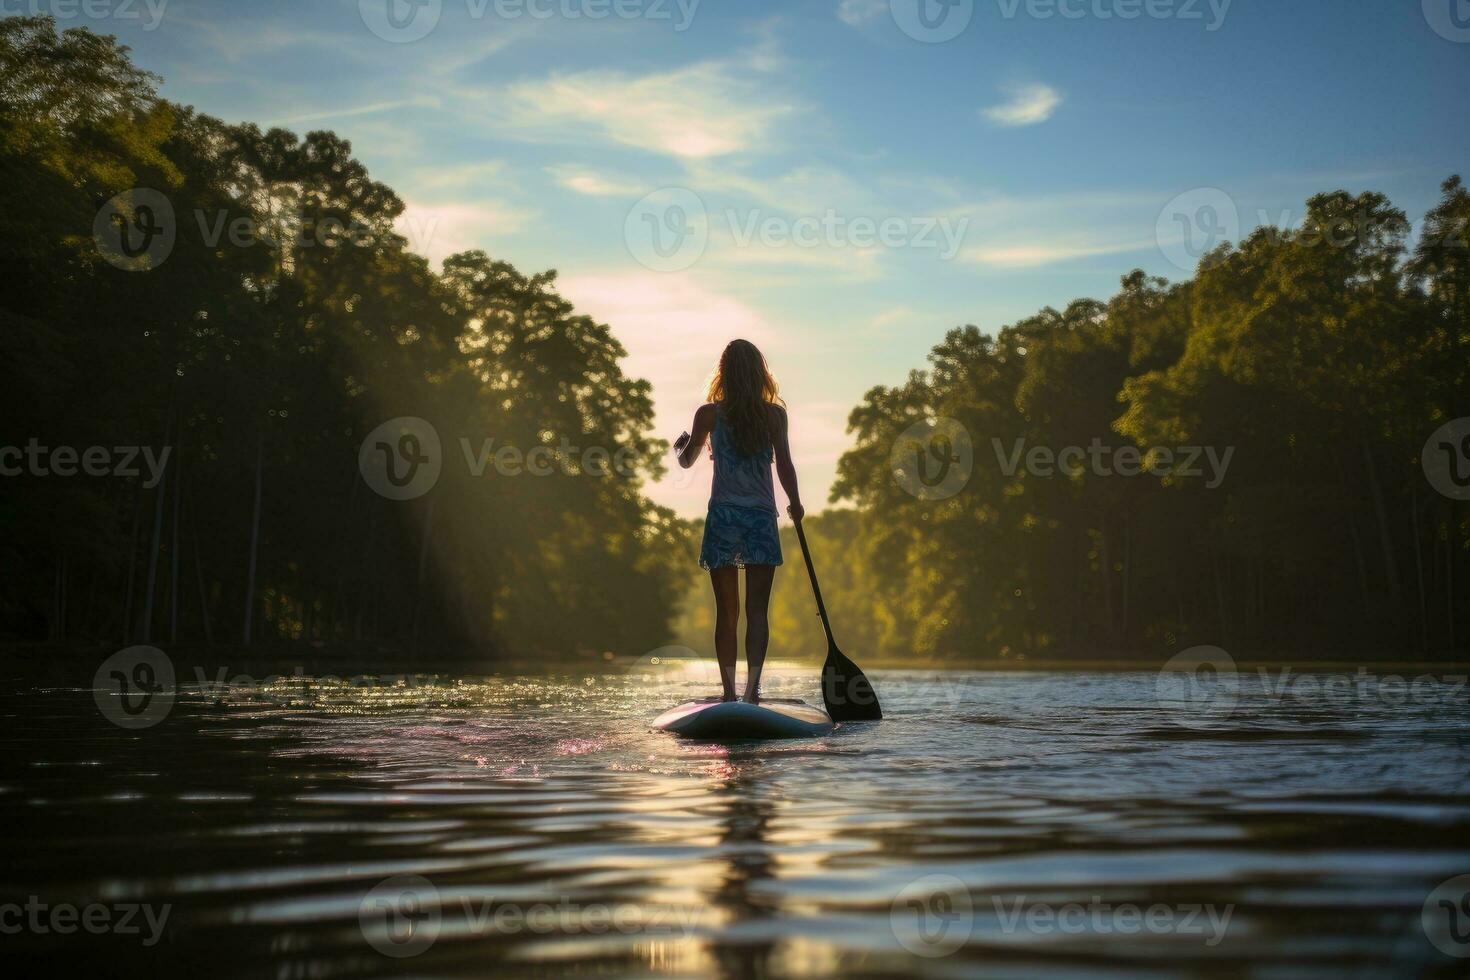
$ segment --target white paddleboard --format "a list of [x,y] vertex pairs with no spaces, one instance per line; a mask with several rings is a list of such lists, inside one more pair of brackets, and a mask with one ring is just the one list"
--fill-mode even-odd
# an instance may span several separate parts
[[821,736],[831,733],[835,726],[825,711],[799,700],[767,700],[755,705],[737,701],[727,703],[717,697],[683,703],[664,712],[653,721],[652,727],[684,738],[709,741],[731,741],[751,739],[782,739]]

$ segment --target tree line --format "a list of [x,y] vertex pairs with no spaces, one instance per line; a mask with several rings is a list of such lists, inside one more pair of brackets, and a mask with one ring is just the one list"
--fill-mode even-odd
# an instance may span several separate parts
[[[1264,228],[1206,254],[1194,278],[1175,284],[1132,271],[1115,297],[1047,308],[990,336],[973,326],[954,330],[930,352],[930,369],[869,392],[848,420],[856,445],[842,457],[833,498],[857,506],[856,525],[840,560],[859,570],[867,613],[857,619],[872,650],[892,660],[911,655],[940,660],[1165,653],[1203,643],[1247,653],[1397,657],[1463,651],[1470,645],[1470,420],[1448,441],[1431,444],[1432,435],[1470,410],[1470,192],[1452,176],[1415,237],[1405,214],[1380,194],[1338,191],[1314,196],[1299,228]],[[949,496],[925,488],[962,455],[954,440],[972,439],[973,469]],[[1178,450],[1192,447],[1228,461],[1221,479],[1181,472]],[[1064,448],[1130,450],[1136,477]],[[1456,482],[1436,486],[1426,474],[1424,453]]]
[[[0,263],[0,337],[7,364],[0,404],[8,447],[41,443],[43,463],[5,458],[0,637],[53,644],[175,643],[253,646],[292,642],[442,655],[647,650],[663,642],[684,571],[673,567],[686,527],[642,495],[643,480],[659,475],[665,443],[650,438],[650,385],[621,372],[624,350],[609,330],[556,294],[554,271],[529,276],[476,250],[450,257],[438,273],[393,230],[404,203],[370,175],[339,136],[227,124],[157,96],[157,78],[137,68],[115,40],[80,29],[58,33],[49,17],[0,20]],[[443,472],[433,490],[410,500],[387,499],[358,471],[359,447],[374,427],[397,417],[423,418],[442,436]],[[91,448],[170,447],[161,475],[62,476]],[[459,442],[555,454],[546,476],[477,477],[460,458]],[[583,473],[584,457],[564,458],[562,439],[634,462],[604,476]]]
[[[437,272],[393,229],[404,205],[336,136],[226,123],[167,100],[113,39],[32,16],[0,19],[0,338],[8,376],[0,390],[1,446],[43,452],[47,476],[25,455],[0,457],[22,471],[0,479],[0,640],[57,644],[311,645],[434,657],[647,652],[673,640],[708,653],[710,596],[695,561],[701,527],[649,502],[642,486],[663,472],[648,382],[624,376],[614,333],[557,295],[554,272],[528,275],[477,250],[449,257]],[[1263,230],[1212,251],[1187,282],[1127,274],[1116,297],[1045,309],[990,336],[973,325],[953,330],[901,384],[873,388],[853,411],[831,510],[807,520],[839,638],[847,651],[888,663],[1160,654],[1206,642],[1245,652],[1375,656],[1463,651],[1470,639],[1470,506],[1439,491],[1424,473],[1426,439],[1444,423],[1470,416],[1470,192],[1454,177],[1412,241],[1407,217],[1380,194],[1331,192],[1310,199],[1301,228]],[[442,472],[429,492],[396,500],[358,470],[365,439],[388,419],[422,418],[441,439]],[[774,656],[820,657],[824,644],[790,529],[772,606]],[[555,461],[546,474],[487,479],[460,457],[461,441],[479,455],[486,440]],[[635,461],[605,476],[568,442]],[[411,465],[420,444],[387,439],[382,463]],[[1191,447],[1214,454],[1210,479],[1177,466]]]

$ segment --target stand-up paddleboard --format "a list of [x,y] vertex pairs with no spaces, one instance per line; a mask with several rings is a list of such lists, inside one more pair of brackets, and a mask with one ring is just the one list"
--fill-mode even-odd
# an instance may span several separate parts
[[652,727],[684,738],[708,741],[726,741],[800,738],[827,735],[836,727],[827,713],[800,700],[765,700],[758,704],[709,698],[681,704],[666,711],[653,721]]

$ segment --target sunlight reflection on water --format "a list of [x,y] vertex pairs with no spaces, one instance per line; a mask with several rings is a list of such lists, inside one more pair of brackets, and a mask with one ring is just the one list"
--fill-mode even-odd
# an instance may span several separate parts
[[[981,971],[1140,975],[1455,974],[1458,964],[1427,938],[1420,911],[1435,885],[1470,870],[1470,713],[1459,690],[1405,704],[1304,689],[1284,698],[1243,688],[1229,710],[1186,724],[1159,700],[1152,673],[875,673],[888,717],[808,741],[725,746],[684,744],[645,727],[662,708],[709,691],[705,676],[621,674],[600,678],[438,678],[428,685],[351,688],[291,680],[264,688],[182,691],[167,721],[148,731],[121,731],[99,716],[90,691],[13,689],[4,699],[14,760],[0,792],[8,835],[6,892],[68,902],[137,900],[172,906],[165,941],[145,951],[125,936],[71,936],[63,947],[111,958],[119,945],[162,967],[232,975],[325,976],[593,972],[603,975],[974,975]],[[410,878],[423,886],[390,886],[415,901],[399,930],[364,919],[365,895]],[[785,668],[768,687],[817,702],[815,673]],[[1122,908],[1173,916],[1168,927],[1128,929]],[[61,937],[24,935],[22,949],[47,955]]]

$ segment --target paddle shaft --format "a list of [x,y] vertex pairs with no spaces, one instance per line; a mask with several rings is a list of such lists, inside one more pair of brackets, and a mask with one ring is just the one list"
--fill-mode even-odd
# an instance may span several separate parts
[[813,589],[819,615],[823,625],[830,648],[835,649],[835,641],[823,600],[810,552],[801,521],[795,521],[795,528]]

